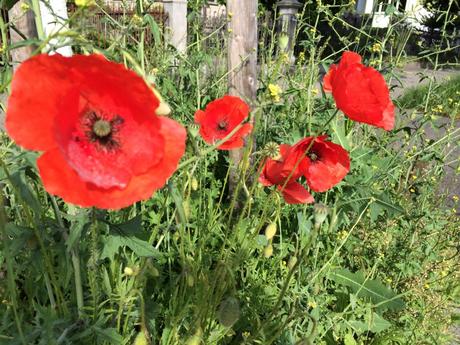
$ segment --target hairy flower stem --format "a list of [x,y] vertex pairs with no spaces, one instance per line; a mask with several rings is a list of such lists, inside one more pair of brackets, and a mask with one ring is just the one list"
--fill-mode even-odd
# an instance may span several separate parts
[[[82,284],[81,274],[80,261],[78,246],[78,241],[75,245],[75,247],[70,249],[71,259],[74,271],[75,287],[77,306],[79,319],[83,317],[83,312],[84,304]],[[50,195],[51,202],[56,219],[63,232],[63,237],[66,242],[68,239],[68,233],[61,216],[55,197],[52,195]]]
[[99,298],[97,276],[98,269],[97,267],[97,263],[99,256],[99,252],[98,243],[99,239],[98,232],[98,222],[96,216],[96,211],[94,208],[91,215],[92,219],[90,229],[91,242],[90,243],[90,257],[87,264],[88,270],[88,277],[91,293],[93,304],[93,318],[95,319],[97,314],[98,308]]
[[9,292],[10,297],[16,324],[21,342],[24,345],[28,344],[25,339],[21,324],[22,324],[18,314],[17,298],[16,293],[18,290],[15,280],[15,273],[13,267],[12,256],[10,253],[10,249],[8,245],[8,236],[6,232],[6,227],[7,219],[4,207],[4,201],[3,196],[0,196],[0,233],[2,240],[0,241],[3,245],[3,250],[7,268],[7,280]]

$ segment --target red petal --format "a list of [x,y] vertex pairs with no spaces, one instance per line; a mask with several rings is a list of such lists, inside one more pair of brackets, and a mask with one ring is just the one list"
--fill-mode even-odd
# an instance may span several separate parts
[[362,59],[360,55],[357,53],[350,51],[345,51],[342,55],[340,62],[340,67],[345,67],[354,64],[360,64],[362,63]]
[[50,193],[62,197],[65,201],[85,207],[96,207],[106,209],[118,209],[128,206],[137,201],[148,199],[157,189],[161,188],[176,169],[177,165],[185,150],[186,133],[184,128],[176,122],[166,117],[161,117],[161,130],[165,143],[163,159],[159,163],[143,174],[134,176],[125,189],[116,188],[104,189],[83,181],[74,170],[70,168],[59,150],[55,149],[44,154],[37,161],[41,177],[46,190]]
[[332,92],[332,85],[333,75],[337,67],[335,66],[337,65],[331,65],[329,70],[327,74],[324,76],[323,81],[323,88],[325,92]]
[[321,138],[316,138],[311,152],[316,152],[320,156],[318,160],[314,162],[310,161],[307,168],[304,172],[309,187],[314,191],[319,192],[323,192],[338,184],[347,174],[350,168],[350,162],[348,152],[339,145],[334,143],[325,141]]
[[206,114],[205,113],[205,112],[201,110],[197,110],[195,113],[194,119],[195,123],[200,124],[203,120],[204,119]]
[[278,186],[278,190],[282,192],[283,197],[288,204],[300,204],[313,203],[314,199],[311,195],[300,183],[296,182],[292,182],[286,185],[283,190],[282,186]]
[[253,126],[250,124],[246,123],[226,142],[218,147],[218,149],[224,150],[228,150],[240,148],[244,146],[244,141],[242,138],[246,137],[252,130]]
[[67,59],[59,55],[48,55],[42,54],[33,57],[22,63],[14,74],[11,89],[11,95],[8,102],[5,124],[8,133],[18,145],[31,150],[45,150],[55,147],[55,141],[53,135],[53,129],[55,118],[62,110],[61,100],[74,87],[66,66]]

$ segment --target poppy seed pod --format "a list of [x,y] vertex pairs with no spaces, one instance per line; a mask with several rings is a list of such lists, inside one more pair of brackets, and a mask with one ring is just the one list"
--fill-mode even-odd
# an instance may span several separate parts
[[218,315],[219,323],[225,327],[230,328],[236,323],[240,316],[240,311],[239,302],[236,298],[232,297],[227,297],[229,298],[224,299],[221,304],[219,308]]
[[316,203],[314,206],[314,213],[315,227],[320,227],[325,220],[326,220],[328,213],[329,210],[327,206],[321,203]]

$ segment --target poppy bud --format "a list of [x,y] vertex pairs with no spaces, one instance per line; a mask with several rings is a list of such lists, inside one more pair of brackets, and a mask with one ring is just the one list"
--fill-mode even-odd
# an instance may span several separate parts
[[239,303],[237,299],[233,297],[229,297],[222,301],[219,309],[218,314],[219,323],[225,327],[229,328],[233,326],[239,318],[240,314],[240,310]]
[[199,186],[198,181],[194,176],[191,181],[191,187],[193,191],[196,191],[197,190]]
[[148,342],[145,334],[142,330],[141,332],[139,332],[135,339],[133,345],[148,345]]
[[171,114],[171,109],[167,103],[166,103],[161,95],[156,89],[155,87],[152,87],[153,92],[158,99],[159,99],[160,103],[156,110],[155,109],[155,114],[159,116],[166,116]]
[[267,258],[271,257],[273,254],[273,247],[271,243],[270,243],[265,247],[264,252],[264,256]]
[[202,343],[202,341],[201,337],[203,332],[202,331],[199,327],[195,334],[188,339],[185,343],[185,345],[198,345]]
[[128,276],[130,276],[134,275],[134,270],[130,267],[125,267],[124,270],[124,274]]
[[289,42],[289,36],[285,33],[281,33],[278,39],[279,46],[280,50],[284,51],[288,46]]
[[320,227],[322,223],[326,220],[328,213],[328,207],[325,205],[321,203],[316,203],[314,206],[314,211],[315,227]]
[[292,256],[289,260],[288,263],[288,267],[291,271],[293,268],[296,264],[298,260],[296,256]]
[[275,236],[277,228],[275,223],[271,223],[266,227],[265,231],[265,235],[267,239],[267,240],[271,240]]

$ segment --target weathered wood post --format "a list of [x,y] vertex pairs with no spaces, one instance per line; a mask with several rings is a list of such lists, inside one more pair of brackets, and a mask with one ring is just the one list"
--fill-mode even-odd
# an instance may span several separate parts
[[[228,45],[228,82],[229,94],[240,97],[252,106],[256,99],[257,83],[257,55],[258,35],[257,18],[258,0],[227,0],[227,12],[229,19],[228,30],[230,34]],[[238,181],[238,165],[242,158],[243,149],[230,150],[230,156],[234,166],[230,175],[230,191],[234,190]]]
[[183,53],[186,51],[187,43],[187,31],[188,27],[187,22],[187,0],[163,0],[162,2],[166,13],[168,14],[168,29],[170,30],[168,38],[170,42],[179,52]]

